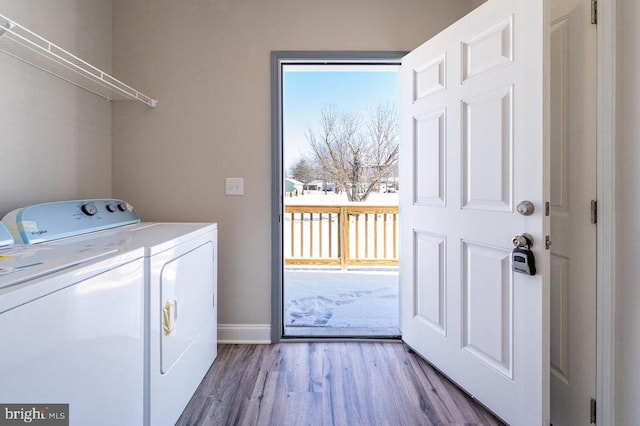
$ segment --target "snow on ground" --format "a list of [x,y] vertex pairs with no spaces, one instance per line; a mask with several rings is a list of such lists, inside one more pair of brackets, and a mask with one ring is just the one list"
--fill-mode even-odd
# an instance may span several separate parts
[[333,192],[313,191],[304,191],[304,195],[294,196],[285,196],[285,205],[352,205],[371,205],[398,206],[398,193],[379,193],[377,192],[371,193],[366,201],[362,203],[352,203],[348,202],[346,193],[337,194]]
[[287,269],[284,273],[284,298],[285,326],[292,327],[399,327],[399,288],[397,271],[342,271],[296,270]]

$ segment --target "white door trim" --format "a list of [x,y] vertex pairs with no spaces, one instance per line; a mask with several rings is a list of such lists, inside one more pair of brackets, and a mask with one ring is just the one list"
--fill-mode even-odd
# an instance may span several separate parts
[[597,243],[597,387],[596,397],[598,405],[596,422],[600,425],[615,425],[615,419],[615,286],[615,254],[616,226],[615,221],[616,199],[615,195],[616,107],[616,0],[598,1],[597,58],[597,184],[598,210]]

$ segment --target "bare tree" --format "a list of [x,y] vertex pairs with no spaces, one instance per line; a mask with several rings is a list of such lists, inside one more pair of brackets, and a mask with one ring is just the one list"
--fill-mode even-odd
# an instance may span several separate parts
[[300,158],[291,168],[289,174],[291,177],[301,182],[305,185],[309,183],[312,179],[313,180],[316,173],[311,163],[304,158]]
[[398,158],[398,114],[396,108],[388,103],[379,103],[368,115],[364,122],[358,114],[341,112],[333,105],[326,106],[321,109],[320,121],[318,129],[308,129],[306,136],[310,144],[317,167],[325,178],[334,182],[337,190],[345,190],[349,201],[365,201],[372,192],[396,170]]

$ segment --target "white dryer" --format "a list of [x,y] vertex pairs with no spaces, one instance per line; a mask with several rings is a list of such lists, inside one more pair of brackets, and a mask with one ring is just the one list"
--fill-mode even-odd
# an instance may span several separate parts
[[147,285],[148,320],[147,325],[148,350],[147,363],[147,424],[154,426],[175,424],[200,383],[217,356],[217,224],[171,223],[141,223],[118,231],[116,238],[121,239],[126,235],[129,247],[143,247],[145,251],[145,265]]
[[55,248],[45,245],[12,245],[2,225],[0,249],[0,385],[0,403],[5,404],[22,404],[26,412],[30,405],[68,404],[70,425],[140,425],[144,420],[144,317],[144,253],[142,249],[123,251],[78,244]]
[[[99,250],[114,250],[118,252],[142,251],[144,268],[141,276],[144,281],[144,382],[144,425],[174,425],[217,355],[217,225],[190,223],[137,223],[133,218],[128,226],[115,227],[94,222],[95,232],[55,241],[36,223],[24,214],[12,212],[2,220],[12,229],[15,238],[28,243],[47,241],[45,245],[57,250],[71,244]],[[126,211],[135,213],[131,206],[120,200],[83,200],[48,204],[49,217],[102,217],[102,221]]]

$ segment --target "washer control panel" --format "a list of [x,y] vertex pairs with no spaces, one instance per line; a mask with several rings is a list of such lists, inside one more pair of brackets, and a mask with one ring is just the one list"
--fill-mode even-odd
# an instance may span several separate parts
[[140,218],[132,206],[124,201],[116,199],[91,199],[45,203],[34,205],[15,210],[6,215],[2,220],[17,242],[27,244],[32,244],[85,234],[98,231],[140,222]]

